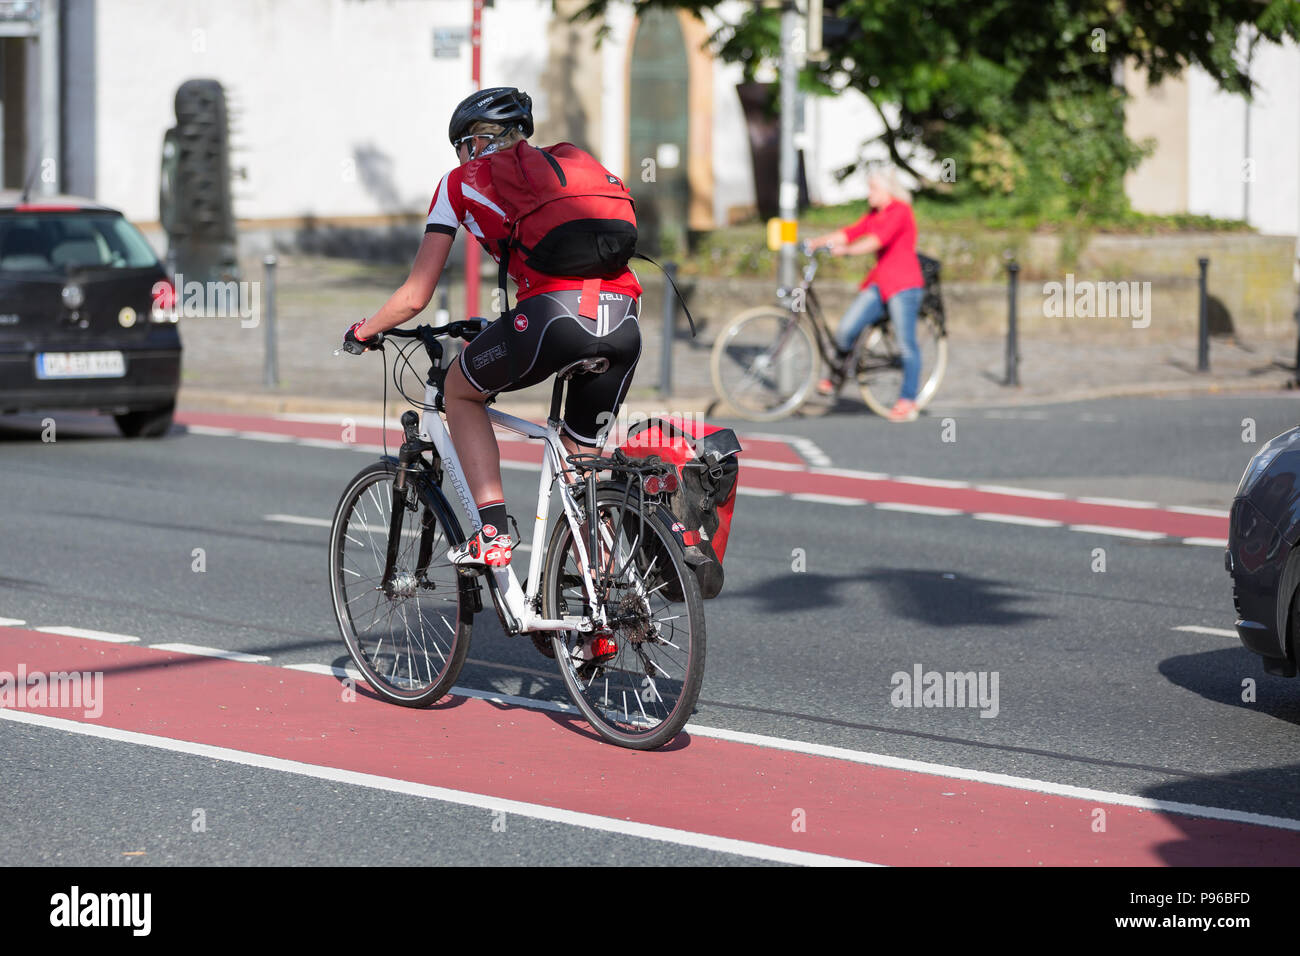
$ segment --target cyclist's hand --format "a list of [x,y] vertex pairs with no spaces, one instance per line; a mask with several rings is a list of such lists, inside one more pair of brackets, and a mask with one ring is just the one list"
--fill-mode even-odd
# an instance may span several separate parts
[[352,354],[360,354],[365,351],[381,348],[383,340],[382,334],[377,334],[365,339],[358,338],[356,332],[359,327],[365,323],[364,319],[353,324],[345,333],[342,349]]

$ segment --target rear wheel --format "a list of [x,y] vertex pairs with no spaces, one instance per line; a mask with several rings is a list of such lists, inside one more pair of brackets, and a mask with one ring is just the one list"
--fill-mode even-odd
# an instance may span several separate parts
[[[900,396],[903,379],[902,349],[891,321],[884,321],[867,329],[859,345],[857,363],[857,380],[863,400],[875,413],[887,417],[893,405]],[[948,341],[945,329],[933,315],[926,313],[918,316],[916,331],[921,364],[916,402],[918,409],[925,408],[934,397],[945,375],[948,358]]]
[[809,324],[800,314],[771,307],[760,307],[737,314],[717,335],[711,357],[712,378],[717,395],[740,416],[753,421],[773,421],[789,415],[802,404],[812,391],[821,364],[817,343]]
[[413,707],[431,705],[446,695],[461,671],[469,648],[476,580],[463,576],[446,558],[449,548],[463,539],[454,518],[420,481],[407,482],[407,499],[416,509],[405,511],[393,577],[384,581],[396,466],[381,460],[361,471],[343,493],[332,524],[329,547],[331,588],[336,619],[351,658],[375,692],[390,702]]
[[[605,637],[617,646],[613,657],[598,664],[589,659],[593,636],[574,631],[553,632],[552,647],[568,692],[588,722],[605,740],[634,749],[655,749],[674,738],[692,714],[702,682],[705,657],[705,629],[702,599],[695,575],[685,563],[680,545],[669,529],[650,513],[640,522],[635,495],[625,504],[622,488],[610,483],[597,492],[597,506],[604,528],[605,546],[615,556],[603,602],[611,629]],[[568,522],[562,519],[553,531],[545,559],[543,589],[545,615],[552,618],[580,614],[587,600]]]

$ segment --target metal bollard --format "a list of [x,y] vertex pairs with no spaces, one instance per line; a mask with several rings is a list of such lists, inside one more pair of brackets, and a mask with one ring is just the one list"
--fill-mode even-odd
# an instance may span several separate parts
[[1199,316],[1198,339],[1198,360],[1197,369],[1200,373],[1209,371],[1209,346],[1208,323],[1207,286],[1207,272],[1209,259],[1201,256],[1198,260],[1199,274]]
[[662,395],[670,395],[672,386],[672,354],[675,338],[675,332],[677,305],[673,284],[675,280],[677,267],[675,262],[667,261],[662,264],[665,275],[664,288],[661,363],[659,390]]
[[1008,323],[1005,358],[1006,366],[1004,386],[1019,386],[1018,367],[1017,293],[1019,265],[1013,260],[1007,265],[1008,277]]
[[264,350],[264,385],[268,387],[279,387],[278,369],[275,294],[275,280],[277,261],[275,254],[267,254],[264,259],[264,291],[265,297],[264,320],[265,331]]

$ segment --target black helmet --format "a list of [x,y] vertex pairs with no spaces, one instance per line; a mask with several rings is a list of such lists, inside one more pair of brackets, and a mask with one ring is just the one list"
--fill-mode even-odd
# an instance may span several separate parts
[[454,146],[458,140],[467,135],[474,123],[481,121],[495,123],[508,127],[512,125],[518,126],[525,137],[532,136],[534,129],[531,97],[513,87],[498,87],[475,92],[461,102],[453,112],[449,126],[449,138]]

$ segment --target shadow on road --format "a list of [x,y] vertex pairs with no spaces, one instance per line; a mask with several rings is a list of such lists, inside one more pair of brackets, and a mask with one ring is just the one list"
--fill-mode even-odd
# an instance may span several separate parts
[[756,582],[744,589],[727,591],[729,596],[746,598],[759,603],[764,613],[777,615],[820,610],[861,600],[854,590],[868,587],[882,598],[891,614],[936,626],[975,625],[1006,626],[1049,616],[1013,606],[1014,602],[1033,600],[1008,582],[923,569],[902,569],[886,568],[836,575],[807,572],[783,574]]
[[[1159,663],[1159,672],[1174,685],[1184,688],[1214,702],[1246,710],[1257,711],[1300,726],[1300,680],[1266,675],[1259,657],[1241,646],[1193,654],[1186,654],[1168,658]],[[1253,689],[1242,685],[1247,679],[1253,680]],[[1249,690],[1253,690],[1254,700],[1244,700]]]

